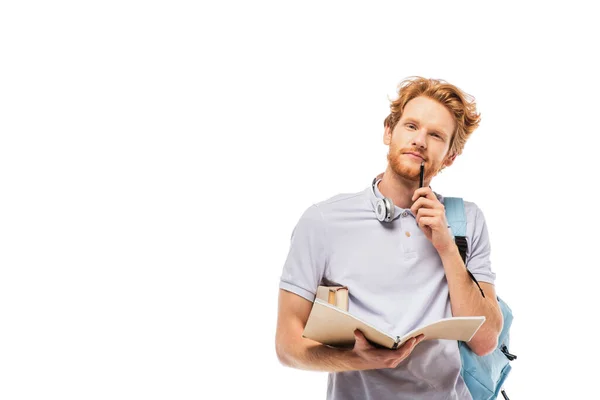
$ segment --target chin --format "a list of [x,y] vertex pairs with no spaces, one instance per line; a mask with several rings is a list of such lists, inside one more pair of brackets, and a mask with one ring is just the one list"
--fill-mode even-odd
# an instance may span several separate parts
[[402,163],[398,160],[395,160],[395,162],[390,163],[392,170],[398,175],[408,180],[415,181],[419,181],[420,177],[420,171],[419,167],[415,167],[414,165],[409,165]]
[[391,170],[398,176],[411,181],[415,180],[415,175],[417,180],[420,178],[420,171],[418,167],[415,171],[413,166],[406,162],[407,160],[403,158],[401,151],[395,146],[391,145],[389,149],[387,154],[387,158],[388,164]]

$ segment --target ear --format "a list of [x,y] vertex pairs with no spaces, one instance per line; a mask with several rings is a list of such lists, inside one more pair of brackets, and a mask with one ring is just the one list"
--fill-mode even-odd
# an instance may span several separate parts
[[391,143],[392,131],[389,125],[386,125],[384,129],[383,141],[385,145],[389,146]]
[[456,152],[447,156],[443,163],[445,167],[448,167],[452,165],[457,156]]

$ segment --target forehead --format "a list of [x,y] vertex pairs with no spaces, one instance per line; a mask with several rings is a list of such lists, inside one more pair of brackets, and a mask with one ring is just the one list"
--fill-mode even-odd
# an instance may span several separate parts
[[426,97],[420,96],[409,101],[404,108],[400,121],[412,120],[420,125],[433,130],[439,130],[449,135],[454,131],[455,124],[454,119],[450,111],[445,106],[434,100]]

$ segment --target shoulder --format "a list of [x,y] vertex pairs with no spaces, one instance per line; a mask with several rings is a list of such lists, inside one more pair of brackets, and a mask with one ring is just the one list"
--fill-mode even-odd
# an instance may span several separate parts
[[341,193],[330,197],[320,202],[316,203],[317,206],[325,209],[328,208],[343,207],[355,204],[356,202],[360,202],[364,201],[366,189],[361,191],[350,193]]
[[322,216],[326,219],[331,216],[340,213],[355,211],[365,209],[369,204],[368,189],[357,192],[349,193],[341,193],[330,197],[314,204],[312,206],[319,210]]
[[367,189],[359,192],[351,193],[340,193],[315,203],[305,209],[300,219],[300,224],[314,227],[327,228],[340,221],[349,221],[355,218],[363,217],[368,212],[370,204]]
[[476,221],[482,219],[483,219],[483,213],[480,207],[474,202],[463,200],[464,202],[465,208],[465,212],[468,221]]
[[[463,201],[465,214],[467,221],[471,223],[484,218],[483,213],[480,207],[474,202],[463,199]],[[438,193],[434,192],[440,202],[445,203],[446,197]],[[455,197],[453,196],[447,196],[450,197]]]

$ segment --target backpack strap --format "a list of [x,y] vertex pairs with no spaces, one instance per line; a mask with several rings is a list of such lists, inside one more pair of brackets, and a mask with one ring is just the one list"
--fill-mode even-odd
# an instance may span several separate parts
[[[463,199],[454,197],[444,197],[444,203],[446,218],[450,227],[460,254],[462,259],[466,267],[466,258],[468,247],[466,239],[466,227],[467,223]],[[476,283],[484,299],[485,295],[478,282],[467,267],[467,271],[472,280]]]

